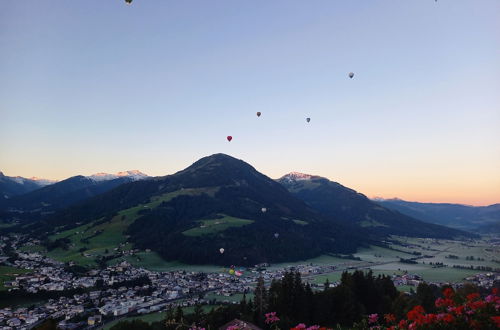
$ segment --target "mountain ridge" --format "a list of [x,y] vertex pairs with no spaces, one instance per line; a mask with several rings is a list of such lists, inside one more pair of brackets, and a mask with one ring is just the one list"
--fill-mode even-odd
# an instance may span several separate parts
[[419,220],[392,210],[382,207],[368,199],[365,195],[343,185],[320,176],[291,172],[294,174],[287,174],[276,180],[284,185],[291,193],[308,204],[312,207],[324,214],[351,221],[361,227],[369,228],[373,232],[381,234],[444,238],[450,238],[456,235],[461,235],[468,236],[469,234]]
[[[171,175],[123,184],[109,191],[91,198],[82,203],[60,211],[50,218],[31,225],[31,230],[39,233],[70,230],[78,225],[93,233],[107,223],[123,228],[119,234],[125,237],[138,248],[156,251],[167,260],[177,260],[188,263],[243,264],[251,265],[261,262],[274,262],[306,259],[326,253],[353,253],[357,247],[373,242],[370,234],[362,229],[352,230],[351,225],[323,215],[291,195],[285,187],[259,172],[248,163],[224,154],[216,154],[202,158],[183,170]],[[223,256],[218,252],[220,248],[226,249]],[[88,240],[98,239],[99,235]]]
[[[400,199],[379,199],[374,202],[385,207],[427,222],[468,230],[482,230],[483,226],[487,232],[487,228],[499,228],[500,220],[500,203],[484,206],[473,206],[461,204],[445,203],[436,203],[414,202],[407,201]],[[496,229],[495,232],[500,232],[499,229]]]

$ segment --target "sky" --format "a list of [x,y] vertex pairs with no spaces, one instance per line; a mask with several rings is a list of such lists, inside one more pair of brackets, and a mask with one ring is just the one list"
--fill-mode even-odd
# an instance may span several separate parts
[[221,152],[240,158],[273,179],[292,171],[321,175],[373,197],[400,198],[408,200],[486,205],[500,202],[500,26],[500,2],[496,0],[342,0],[236,0],[134,0],[130,6],[121,0],[52,1],[0,1],[0,169],[5,175],[62,179],[75,175],[136,169],[154,176],[175,173],[204,156]]

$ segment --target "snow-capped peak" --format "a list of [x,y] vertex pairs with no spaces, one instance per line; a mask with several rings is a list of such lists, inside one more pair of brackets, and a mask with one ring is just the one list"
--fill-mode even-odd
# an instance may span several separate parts
[[23,185],[27,183],[33,183],[39,186],[40,187],[46,186],[54,183],[58,181],[52,180],[39,178],[35,177],[27,178],[19,176],[11,177],[6,176],[6,178],[11,180],[19,184]]
[[30,177],[32,178],[28,178],[28,179],[37,183],[38,185],[43,186],[50,185],[55,183],[59,181],[55,180],[47,179],[35,177]]
[[123,177],[127,177],[133,180],[134,181],[145,179],[149,177],[149,176],[137,170],[128,170],[130,171],[119,172],[114,174],[104,173],[97,173],[87,177],[95,181],[104,181],[111,180]]
[[299,172],[290,172],[279,179],[279,180],[294,181],[309,180],[321,178],[320,176],[313,175],[301,173]]

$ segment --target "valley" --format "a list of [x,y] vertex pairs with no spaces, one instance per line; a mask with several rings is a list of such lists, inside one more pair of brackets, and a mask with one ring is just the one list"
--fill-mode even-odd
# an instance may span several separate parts
[[[168,310],[198,313],[216,310],[225,311],[254,296],[260,280],[266,288],[295,272],[314,294],[341,287],[345,277],[361,275],[391,283],[393,300],[398,294],[413,296],[421,285],[450,286],[458,289],[469,283],[484,291],[498,285],[500,278],[500,242],[498,234],[483,235],[424,222],[381,206],[358,192],[322,177],[293,172],[277,180],[270,179],[245,162],[223,154],[215,154],[201,159],[177,173],[162,177],[130,179],[112,188],[106,184],[107,175],[99,175],[97,185],[85,177],[76,177],[15,197],[16,204],[28,200],[31,206],[45,203],[47,193],[52,200],[62,199],[63,208],[44,213],[7,208],[0,215],[0,244],[2,251],[0,281],[1,314],[12,315],[9,308],[14,309],[18,318],[0,321],[7,324],[19,322],[26,329],[50,318],[57,320],[62,328],[109,327],[126,320],[154,323],[164,319]],[[106,190],[75,202],[73,197],[65,199],[68,189],[78,192],[79,199],[88,186]]]

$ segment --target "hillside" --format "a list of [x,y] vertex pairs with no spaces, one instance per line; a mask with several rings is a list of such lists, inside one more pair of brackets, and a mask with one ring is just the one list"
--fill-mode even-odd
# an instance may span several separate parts
[[457,236],[466,236],[470,234],[453,229],[420,221],[400,213],[381,206],[373,202],[364,195],[342,185],[322,177],[293,172],[276,180],[289,190],[292,194],[323,214],[354,224],[371,232],[381,235],[399,235],[419,237],[450,238]]
[[[353,230],[350,224],[342,223],[334,218],[322,215],[291,195],[283,186],[257,171],[247,163],[223,154],[216,154],[199,160],[184,170],[172,175],[124,184],[108,192],[94,197],[79,205],[60,212],[49,219],[32,225],[30,229],[41,234],[47,231],[63,233],[52,237],[52,239],[82,237],[72,242],[89,242],[85,246],[98,255],[103,249],[96,242],[119,244],[133,243],[138,248],[155,250],[166,260],[177,260],[189,263],[234,264],[253,264],[261,262],[271,262],[301,260],[327,253],[353,253],[361,244],[370,242],[368,233],[361,230]],[[220,248],[224,248],[224,253],[220,253]]]
[[461,229],[468,230],[489,230],[486,228],[497,228],[494,232],[499,232],[498,227],[500,223],[500,204],[495,204],[488,206],[478,206],[480,207],[466,205],[445,203],[430,203],[410,202],[398,199],[376,199],[375,202],[382,206],[421,220],[433,223]]
[[0,203],[5,200],[7,200],[15,196],[24,194],[54,183],[54,181],[47,180],[35,178],[31,178],[15,177],[6,176],[0,171]]

